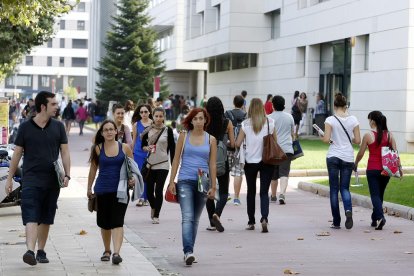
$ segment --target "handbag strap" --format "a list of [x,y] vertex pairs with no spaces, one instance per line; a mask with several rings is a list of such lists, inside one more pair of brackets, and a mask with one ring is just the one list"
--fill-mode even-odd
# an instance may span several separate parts
[[351,139],[347,131],[342,123],[336,115],[333,116],[338,120],[338,121],[342,127],[347,136],[349,141],[352,147],[353,145]]
[[[154,143],[154,145],[156,145],[160,137],[164,131],[167,127],[165,127],[160,133],[156,139]],[[152,152],[150,151],[148,155],[147,156],[147,161]]]

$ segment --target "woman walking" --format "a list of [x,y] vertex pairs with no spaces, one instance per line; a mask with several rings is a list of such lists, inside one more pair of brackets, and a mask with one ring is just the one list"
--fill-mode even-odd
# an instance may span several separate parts
[[123,123],[124,121],[125,110],[123,106],[119,104],[114,104],[112,108],[113,117],[116,125],[117,127],[118,140],[119,142],[127,144],[132,150],[132,140],[131,131],[129,127],[125,124]]
[[[151,112],[152,110],[150,106],[146,104],[142,104],[144,105],[139,105],[136,109],[132,118],[133,128],[133,153],[135,162],[137,163],[140,169],[142,169],[142,166],[147,156],[147,152],[142,149],[142,145],[141,134],[144,130],[144,129],[152,124],[152,116]],[[136,206],[140,207],[148,205],[147,190],[147,185],[145,182],[144,187],[144,191],[140,197]]]
[[134,105],[133,101],[129,100],[127,100],[125,104],[124,110],[125,110],[124,118],[124,122],[123,122],[131,131],[132,129],[132,119],[134,112]]
[[327,155],[327,166],[329,177],[331,210],[333,218],[333,222],[330,228],[340,229],[341,221],[339,206],[338,192],[340,191],[344,207],[346,219],[345,226],[347,230],[353,227],[351,195],[349,191],[349,186],[354,164],[354,157],[353,144],[358,144],[361,142],[359,125],[357,118],[348,114],[346,99],[341,93],[335,94],[334,107],[334,115],[327,118],[325,122],[325,133],[322,140],[330,145]]
[[64,120],[65,124],[66,134],[68,135],[70,132],[72,122],[76,119],[74,110],[72,106],[72,101],[70,100],[67,105],[64,109],[62,115],[62,119]]
[[86,121],[88,117],[88,113],[82,102],[80,102],[79,107],[76,112],[76,117],[79,123],[80,132],[79,135],[82,136],[83,134],[83,130],[85,122]]
[[373,111],[368,114],[369,125],[372,130],[363,136],[361,145],[355,161],[355,169],[357,169],[358,164],[363,157],[367,147],[369,151],[369,155],[366,173],[368,182],[373,209],[371,217],[371,226],[378,230],[382,230],[382,229],[386,222],[383,211],[383,203],[384,193],[390,178],[389,176],[385,176],[380,173],[383,171],[381,151],[382,147],[390,145],[394,149],[396,150],[396,143],[394,138],[388,130],[386,117],[379,111]]
[[[213,199],[216,191],[216,162],[217,146],[216,139],[208,134],[205,130],[209,123],[209,117],[205,109],[199,108],[194,108],[183,121],[183,126],[189,133],[181,132],[178,140],[170,177],[168,188],[174,195],[177,191],[182,215],[182,235],[184,258],[186,265],[192,265],[195,259],[193,252],[200,217],[206,201],[206,196]],[[209,173],[211,184],[207,194],[198,191],[198,172],[201,170]],[[181,164],[178,176],[178,184],[174,182],[180,162]]]
[[262,226],[262,232],[264,233],[268,232],[269,197],[268,196],[268,192],[274,169],[273,165],[264,164],[262,160],[263,148],[263,137],[269,134],[273,134],[275,141],[277,141],[276,132],[274,126],[274,120],[271,118],[267,118],[265,112],[262,101],[257,98],[253,98],[248,109],[248,118],[242,122],[242,127],[236,141],[236,147],[240,147],[245,139],[245,143],[246,147],[245,152],[245,164],[244,168],[247,185],[247,201],[248,225],[246,230],[255,230],[255,208],[256,186],[257,173],[260,172],[260,201],[261,217],[260,221]]
[[[224,146],[234,148],[235,140],[232,122],[224,117],[224,108],[221,100],[217,97],[212,97],[207,100],[206,109],[210,117],[215,119],[211,121],[207,128],[208,133],[216,138],[217,142],[222,141]],[[227,202],[229,186],[229,164],[226,159],[225,166],[225,171],[223,175],[218,175],[217,177],[219,188],[219,199],[216,205],[214,199],[207,199],[206,206],[210,222],[210,226],[207,230],[223,232],[224,228],[221,223],[220,218],[223,210]]]
[[298,139],[298,135],[300,122],[302,119],[302,113],[300,109],[299,102],[299,91],[295,91],[294,94],[292,101],[292,106],[291,113],[294,119],[295,127],[295,134],[294,138],[297,139]]
[[[129,200],[129,196],[126,204],[118,201],[117,195],[118,185],[120,181],[120,171],[125,159],[125,154],[132,159],[132,152],[129,146],[118,142],[117,139],[117,128],[115,122],[109,120],[105,120],[97,131],[91,151],[89,162],[91,163],[88,179],[88,184],[87,195],[89,199],[92,195],[92,187],[96,174],[97,170],[100,170],[94,186],[94,193],[97,198],[97,224],[101,229],[101,234],[104,246],[104,252],[100,261],[109,261],[111,256],[111,239],[113,244],[112,263],[117,265],[122,262],[120,251],[122,245],[124,233],[123,231],[124,219]],[[132,186],[135,180],[129,180],[128,184]]]
[[146,182],[147,188],[147,195],[151,208],[151,218],[153,224],[159,224],[159,216],[163,201],[163,192],[164,186],[169,170],[168,160],[170,155],[170,161],[172,162],[174,158],[175,148],[175,144],[173,132],[170,127],[166,127],[164,123],[165,117],[165,110],[161,107],[156,107],[153,112],[153,117],[154,121],[152,125],[144,130],[142,134],[142,149],[148,153],[147,162],[151,167],[149,176]]

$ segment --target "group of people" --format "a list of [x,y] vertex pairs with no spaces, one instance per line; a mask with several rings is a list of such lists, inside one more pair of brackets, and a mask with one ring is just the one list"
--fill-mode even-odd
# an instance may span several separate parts
[[[269,202],[277,200],[276,192],[280,181],[279,204],[286,204],[286,192],[293,153],[292,143],[297,136],[297,122],[291,112],[285,112],[285,99],[278,95],[271,97],[272,113],[266,114],[270,107],[258,98],[251,99],[246,113],[246,91],[243,95],[236,95],[233,100],[234,108],[226,111],[219,97],[211,97],[204,103],[204,107],[193,107],[182,120],[182,131],[176,136],[173,129],[166,125],[166,111],[162,106],[154,107],[144,103],[134,108],[130,100],[125,105],[115,104],[112,108],[113,120],[107,119],[102,122],[94,137],[90,155],[90,169],[87,188],[87,198],[97,197],[97,224],[101,229],[104,251],[100,260],[118,264],[122,262],[120,251],[122,246],[124,219],[130,197],[128,189],[133,189],[133,199],[138,199],[137,206],[151,205],[150,217],[153,224],[159,224],[163,200],[163,189],[170,171],[167,189],[178,197],[182,216],[182,240],[185,265],[191,265],[195,261],[194,248],[200,217],[206,205],[210,224],[207,230],[225,232],[221,218],[228,199],[230,174],[234,177],[234,205],[240,205],[240,188],[244,175],[247,183],[247,223],[246,230],[253,231],[256,227],[255,207],[256,201],[256,182],[259,172],[260,219],[261,233],[269,232]],[[65,175],[64,186],[70,181],[70,161],[67,134],[62,123],[54,119],[59,108],[54,94],[47,92],[40,92],[35,99],[36,115],[21,125],[16,138],[16,147],[11,163],[5,192],[11,193],[12,178],[24,150],[22,208],[23,223],[26,227],[27,251],[23,256],[23,261],[31,265],[48,262],[44,249],[49,229],[54,220],[59,190],[53,164],[61,153]],[[332,228],[341,228],[338,193],[341,192],[345,213],[345,227],[349,229],[353,227],[351,197],[349,191],[350,176],[368,148],[369,154],[367,173],[373,206],[372,226],[379,230],[386,224],[382,209],[383,194],[390,178],[381,174],[381,147],[388,144],[396,148],[395,141],[387,127],[385,116],[377,110],[367,115],[372,129],[361,140],[358,119],[348,113],[346,98],[340,94],[336,94],[334,104],[334,114],[326,119],[323,141],[330,144],[326,159],[329,176],[331,209],[333,218]],[[263,161],[264,138],[271,134],[288,158],[275,166]],[[355,161],[352,145],[362,143]],[[207,189],[199,189],[205,175],[209,178]],[[113,241],[113,253],[110,247]],[[36,241],[38,249],[35,255]]]

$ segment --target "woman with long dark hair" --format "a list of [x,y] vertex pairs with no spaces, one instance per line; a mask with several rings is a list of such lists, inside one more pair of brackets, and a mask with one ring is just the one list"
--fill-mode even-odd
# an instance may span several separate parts
[[369,155],[366,173],[368,182],[373,209],[371,217],[371,226],[377,230],[381,230],[385,224],[386,220],[384,216],[382,203],[383,205],[384,192],[391,177],[383,175],[381,173],[383,169],[382,165],[381,148],[390,145],[396,150],[396,143],[394,138],[388,130],[386,117],[379,111],[373,111],[368,114],[369,125],[372,130],[363,136],[361,145],[355,161],[355,170],[358,166],[358,164],[363,157],[367,147],[369,151]]
[[[235,139],[232,122],[224,117],[224,108],[221,100],[217,97],[212,97],[208,99],[205,107],[211,119],[214,118],[207,127],[206,131],[211,135],[215,137],[218,144],[220,140],[227,146],[229,140],[229,147],[234,148]],[[217,176],[219,191],[219,199],[216,205],[214,199],[207,199],[206,206],[210,222],[210,226],[207,230],[223,232],[224,228],[221,223],[220,218],[223,210],[227,202],[229,186],[229,164],[227,160],[225,163],[225,174]]]
[[[141,170],[145,160],[147,156],[147,152],[142,149],[142,145],[141,134],[144,130],[152,124],[152,107],[146,104],[141,105],[137,106],[132,117],[133,131],[133,141],[132,145],[134,158],[135,161],[138,165],[140,170]],[[147,189],[147,185],[148,184],[144,183],[144,191],[140,197],[136,206],[140,207],[148,205]]]
[[[120,254],[124,233],[123,231],[124,219],[128,204],[129,196],[126,204],[118,201],[117,192],[120,179],[121,168],[125,159],[125,154],[132,159],[132,152],[129,146],[118,142],[117,135],[117,127],[114,121],[110,120],[103,121],[94,138],[89,161],[90,167],[88,178],[87,198],[92,197],[92,186],[95,180],[94,193],[97,198],[97,224],[101,229],[101,233],[104,246],[104,252],[100,261],[109,261],[111,256],[111,239],[113,244],[112,264],[119,264],[122,260]],[[130,180],[128,184],[133,186],[134,180]],[[99,169],[99,173],[95,182],[96,173]]]
[[124,107],[120,104],[114,104],[112,108],[113,117],[115,122],[117,126],[117,130],[118,138],[119,142],[128,144],[131,148],[132,150],[132,137],[130,128],[125,124],[124,123],[124,119],[125,111]]

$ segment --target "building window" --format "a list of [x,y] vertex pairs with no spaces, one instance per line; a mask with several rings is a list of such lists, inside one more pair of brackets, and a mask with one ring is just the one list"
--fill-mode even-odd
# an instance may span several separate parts
[[366,35],[365,38],[364,61],[364,70],[369,70],[369,35]]
[[39,79],[39,86],[42,87],[50,87],[50,76],[41,75]]
[[309,0],[298,0],[298,9],[302,9],[307,7],[307,1]]
[[204,16],[204,12],[200,12],[200,35],[203,35],[205,32],[205,27],[204,20],[205,20]]
[[250,67],[249,66],[249,54],[246,54],[240,53],[238,54],[232,54],[232,70],[238,69],[242,69]]
[[60,24],[60,30],[65,30],[65,20],[60,20],[59,26]]
[[216,30],[219,30],[220,29],[221,21],[221,8],[220,4],[216,6]]
[[60,67],[64,67],[65,66],[64,57],[60,57],[59,60],[59,65]]
[[77,21],[77,30],[85,30],[85,21]]
[[87,49],[88,47],[88,40],[86,39],[72,39],[72,48],[77,49]]
[[305,76],[306,55],[306,47],[304,46],[300,47],[297,47],[296,58],[296,65],[297,63],[296,73],[297,77],[301,77]]
[[72,86],[76,88],[78,91],[79,92],[84,92],[86,91],[87,83],[87,77],[85,76],[71,76],[67,77],[71,80],[72,80]]
[[49,56],[47,58],[47,66],[52,66],[52,58],[53,57]]
[[216,61],[215,57],[211,57],[213,58],[209,58],[208,62],[209,66],[209,73],[213,73],[216,72],[216,66],[215,61]]
[[270,35],[271,39],[276,39],[280,37],[280,9],[279,9],[269,13],[270,21],[270,29],[271,33]]
[[32,76],[30,75],[18,75],[16,76],[12,76],[8,78],[6,78],[6,88],[11,88],[15,86],[18,87],[32,87]]
[[227,55],[223,55],[217,56],[216,61],[216,72],[219,72],[226,71],[230,70],[230,55],[226,54]]
[[60,38],[60,48],[65,48],[65,39],[64,38]]
[[33,56],[26,56],[25,63],[26,66],[33,66]]
[[85,2],[80,2],[77,6],[77,11],[80,12],[85,12]]
[[72,67],[87,67],[87,58],[72,58]]
[[53,46],[52,39],[49,39],[47,43],[47,47],[50,48],[54,47]]
[[250,59],[250,62],[249,67],[257,67],[257,54],[251,54],[249,55]]
[[172,48],[172,41],[173,33],[173,29],[170,29],[170,30],[163,32],[159,33],[158,38],[156,42],[156,48],[160,51],[168,50],[168,49]]

